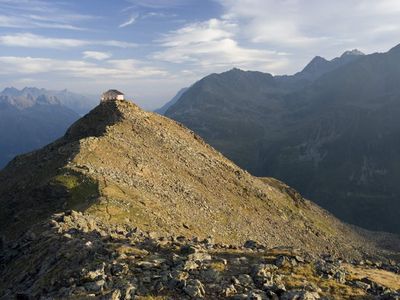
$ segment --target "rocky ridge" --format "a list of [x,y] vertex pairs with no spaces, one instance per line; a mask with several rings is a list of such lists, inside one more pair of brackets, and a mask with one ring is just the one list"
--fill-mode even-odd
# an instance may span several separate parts
[[[254,177],[231,162],[182,125],[159,115],[146,112],[127,100],[103,103],[70,127],[65,136],[40,150],[15,158],[0,174],[0,232],[1,242],[0,297],[8,299],[11,294],[19,299],[84,299],[88,297],[111,299],[150,299],[170,299],[235,297],[239,299],[279,299],[311,299],[329,294],[345,295],[396,295],[398,266],[399,241],[395,236],[366,232],[342,223],[325,211],[304,198],[294,189],[275,179]],[[345,271],[341,262],[369,261],[374,272],[350,264]],[[258,281],[254,265],[267,265],[265,270],[259,270],[262,278]],[[379,282],[379,272],[384,272],[388,282]],[[332,286],[338,279],[340,284],[338,291]],[[308,282],[314,282],[317,287],[308,288]],[[328,267],[328,259],[334,264]]]

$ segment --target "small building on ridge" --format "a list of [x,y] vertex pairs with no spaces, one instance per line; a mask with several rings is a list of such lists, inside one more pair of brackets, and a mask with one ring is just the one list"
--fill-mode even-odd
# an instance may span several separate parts
[[115,89],[111,89],[106,92],[103,93],[101,97],[101,102],[110,101],[120,100],[124,100],[125,98],[123,93]]

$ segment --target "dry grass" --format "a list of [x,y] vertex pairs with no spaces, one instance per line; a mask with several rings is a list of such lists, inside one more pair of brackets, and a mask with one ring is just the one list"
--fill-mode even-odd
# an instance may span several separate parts
[[359,280],[366,277],[379,284],[387,287],[391,289],[396,290],[400,289],[400,275],[388,271],[376,269],[372,269],[365,267],[357,267],[350,265],[345,265],[346,269],[350,272],[350,278],[354,280]]
[[212,269],[216,271],[221,272],[225,271],[226,267],[226,265],[222,262],[212,262],[210,266],[211,268]]
[[343,284],[338,283],[336,280],[330,279],[326,279],[319,277],[315,272],[315,268],[310,264],[303,265],[293,268],[291,273],[284,277],[284,283],[287,288],[294,289],[298,288],[300,289],[310,284],[314,286],[318,287],[322,290],[321,295],[329,298],[338,299],[368,299],[367,296],[363,290],[354,288]]

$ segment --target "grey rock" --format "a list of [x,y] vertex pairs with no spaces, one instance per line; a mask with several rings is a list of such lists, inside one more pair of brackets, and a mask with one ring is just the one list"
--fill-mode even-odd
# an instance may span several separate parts
[[290,267],[297,265],[297,263],[295,259],[292,259],[286,256],[282,255],[281,255],[276,259],[275,264],[278,268]]
[[137,287],[134,285],[129,283],[124,289],[122,293],[123,297],[123,299],[128,300],[134,299],[136,293]]
[[121,298],[121,291],[118,289],[115,290],[110,292],[100,298],[100,300],[120,300]]
[[267,291],[266,294],[268,298],[268,299],[273,300],[279,300],[279,297],[275,292],[271,291]]
[[89,269],[82,269],[82,278],[83,280],[92,281],[99,279],[104,278],[105,274],[105,264],[103,261],[102,263],[95,265],[93,268]]
[[193,298],[204,298],[205,294],[205,290],[203,285],[200,281],[195,279],[196,280],[189,280],[187,283],[186,287],[183,289],[186,294]]
[[247,294],[238,294],[234,296],[233,295],[232,300],[247,300],[248,296]]
[[255,249],[259,248],[260,245],[255,241],[253,240],[248,240],[244,243],[244,247],[250,249]]
[[115,263],[117,264],[113,264],[111,268],[111,273],[115,276],[120,276],[127,273],[129,269],[127,265],[123,263]]
[[344,271],[340,270],[336,272],[333,277],[337,280],[336,281],[342,284],[346,283],[346,273]]
[[145,261],[141,261],[137,263],[138,264],[136,265],[142,269],[146,270],[154,268],[158,265],[157,264],[153,262]]
[[238,279],[238,280],[240,284],[241,285],[247,287],[253,286],[254,284],[253,280],[251,276],[247,274],[240,274],[237,279]]
[[199,266],[195,261],[189,260],[185,262],[183,268],[185,271],[194,270],[199,268]]
[[197,252],[199,253],[195,253],[188,255],[188,259],[196,262],[200,262],[200,263],[205,261],[209,261],[213,258],[207,253],[203,253]]
[[263,291],[257,290],[253,290],[249,292],[247,296],[247,300],[264,300],[268,299],[266,295]]
[[90,292],[93,292],[98,293],[102,291],[104,284],[105,286],[105,281],[103,279],[93,282],[88,282],[84,284],[85,289]]
[[228,297],[230,297],[237,293],[237,291],[234,285],[232,284],[229,285],[223,289],[223,296]]
[[278,267],[274,265],[268,264],[257,264],[252,267],[252,273],[253,277],[258,279],[262,279],[266,277],[270,277],[272,272],[273,272],[278,269]]
[[212,269],[207,269],[201,271],[200,275],[202,279],[203,280],[208,283],[213,283],[211,282],[217,283],[221,281],[221,274],[219,271]]
[[292,290],[292,291],[285,292],[281,297],[280,300],[313,300],[320,299],[320,297],[318,293],[317,292],[301,291],[296,290]]
[[199,250],[195,247],[191,245],[183,245],[181,248],[181,254],[184,254],[185,255],[197,253]]

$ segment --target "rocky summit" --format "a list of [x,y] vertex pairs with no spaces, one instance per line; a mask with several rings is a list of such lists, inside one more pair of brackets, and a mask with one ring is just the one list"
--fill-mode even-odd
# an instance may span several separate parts
[[143,110],[128,101],[108,101],[101,104],[70,127],[65,136],[40,150],[17,157],[0,172],[0,278],[0,299],[37,299],[218,299],[222,298],[239,299],[363,299],[370,296],[379,299],[398,299],[400,239],[390,234],[375,234],[344,224],[285,184],[272,178],[257,178],[244,171],[208,145],[198,136],[175,121]]

